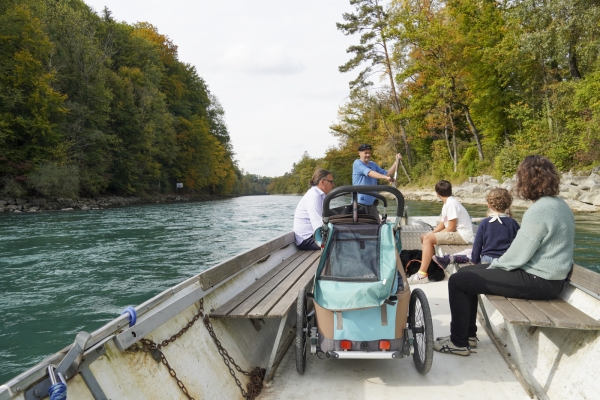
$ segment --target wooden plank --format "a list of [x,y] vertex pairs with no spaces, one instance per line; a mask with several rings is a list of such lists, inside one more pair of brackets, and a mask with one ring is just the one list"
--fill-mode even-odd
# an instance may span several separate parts
[[512,324],[519,325],[530,325],[530,320],[525,316],[512,304],[509,301],[506,297],[493,295],[485,295],[492,304],[502,315],[507,322]]
[[294,242],[295,237],[293,232],[289,232],[273,240],[231,258],[203,272],[199,277],[202,289],[206,290],[231,276],[275,251]]
[[[308,251],[308,257],[300,257],[291,263],[271,280],[261,287],[251,296],[242,303],[229,314],[230,317],[239,318],[263,318],[267,312],[255,312],[254,310],[271,301],[274,295],[276,296],[281,287],[285,285],[291,279],[296,279],[299,274],[307,268],[305,265],[312,262],[320,257],[320,251]],[[292,284],[287,284],[288,288]]]
[[542,301],[531,301],[532,306],[533,305],[545,314],[553,323],[555,328],[579,329],[584,330],[600,330],[600,323],[568,303],[561,299],[552,299],[554,300]]
[[300,289],[305,288],[311,281],[314,277],[319,263],[317,259],[305,272],[301,277],[269,312],[266,318],[273,318],[286,315],[289,312],[290,308],[296,304],[296,300]]
[[509,302],[527,318],[528,318],[532,326],[548,327],[554,325],[551,320],[548,319],[545,314],[538,309],[530,303],[530,301],[522,299],[508,298]]
[[310,267],[318,264],[322,252],[315,252],[316,254],[310,257],[293,271],[282,283],[272,290],[268,297],[254,307],[247,315],[254,318],[274,318],[283,316],[286,314],[269,313],[279,301],[280,302],[283,298],[305,273]]
[[276,266],[259,279],[228,301],[220,306],[209,314],[211,318],[220,318],[227,317],[231,311],[232,311],[269,281],[287,266],[300,257],[304,259],[309,255],[304,251],[298,251],[298,252],[289,257]]
[[575,264],[574,263],[573,269],[568,278],[569,278],[571,282],[593,293],[597,296],[600,296],[600,274]]

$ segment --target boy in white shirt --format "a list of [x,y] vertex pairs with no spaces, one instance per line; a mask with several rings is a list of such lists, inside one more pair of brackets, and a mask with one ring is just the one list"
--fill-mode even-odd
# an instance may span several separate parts
[[473,242],[474,235],[470,216],[462,204],[452,196],[452,187],[451,183],[445,180],[441,180],[435,184],[435,190],[437,195],[444,203],[441,216],[441,222],[429,233],[421,236],[422,248],[422,256],[420,270],[408,279],[409,284],[421,284],[429,282],[427,270],[434,254],[434,245],[439,244],[449,244],[466,245]]

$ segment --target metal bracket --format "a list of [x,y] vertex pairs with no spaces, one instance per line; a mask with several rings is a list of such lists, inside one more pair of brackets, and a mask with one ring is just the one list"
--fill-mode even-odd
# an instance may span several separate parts
[[86,364],[79,371],[83,379],[95,400],[108,400],[102,389],[99,384],[92,372]]
[[[78,357],[82,356],[87,343],[91,336],[91,334],[83,331],[78,333],[78,334],[73,345],[66,355],[61,361],[56,369],[56,373],[61,373],[67,380],[76,374],[78,369],[78,365],[73,365]],[[25,400],[38,400],[47,397],[51,382],[50,377],[48,377],[32,388],[25,392]]]

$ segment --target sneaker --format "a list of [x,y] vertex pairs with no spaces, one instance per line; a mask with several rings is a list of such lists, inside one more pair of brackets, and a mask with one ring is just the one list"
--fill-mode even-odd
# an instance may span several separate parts
[[470,261],[469,257],[463,254],[456,254],[458,255],[453,255],[449,257],[450,259],[450,263],[457,264],[462,264],[469,263]]
[[446,269],[448,265],[452,263],[451,260],[451,258],[452,256],[445,254],[442,256],[435,256],[435,254],[432,258],[438,265],[444,269]]
[[[476,348],[477,346],[478,338],[476,337],[470,337],[468,338],[469,348]],[[449,340],[450,340],[450,336],[446,336],[444,337],[440,337],[436,338],[436,341]]]
[[470,349],[467,347],[460,347],[453,344],[449,337],[445,337],[438,340],[434,341],[433,346],[435,350],[442,353],[446,353],[459,355],[464,356],[470,356]]
[[427,276],[423,276],[417,272],[407,279],[407,280],[409,284],[424,284],[429,283],[429,280]]

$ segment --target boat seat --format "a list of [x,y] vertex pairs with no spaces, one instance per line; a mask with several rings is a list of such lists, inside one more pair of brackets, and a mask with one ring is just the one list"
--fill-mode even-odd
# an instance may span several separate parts
[[[527,327],[529,334],[533,334],[539,327],[548,328],[596,331],[600,330],[600,321],[589,316],[574,306],[560,298],[549,300],[525,300],[493,295],[480,295],[478,300],[487,328],[492,331],[484,298],[502,315],[515,353],[521,375],[527,384],[526,390],[543,398],[543,391],[540,385],[535,381],[526,364],[523,355],[514,326],[517,325]],[[600,299],[600,276],[593,272],[578,265],[574,265],[565,284],[574,286],[595,297]]]
[[300,289],[305,288],[312,282],[317,268],[321,253],[320,251],[299,251],[284,260],[262,277],[231,299],[210,313],[210,318],[249,318],[253,319],[272,318],[281,318],[287,315],[290,309],[295,303]]
[[[261,330],[262,326],[259,320],[270,319],[279,319],[279,326],[266,370],[265,381],[270,381],[289,346],[295,338],[295,330],[288,328],[295,324],[295,307],[299,291],[312,285],[321,255],[321,250],[315,251],[298,251],[277,265],[267,273],[245,289],[209,314],[209,318],[248,318],[256,330]],[[289,312],[294,305],[294,313]]]

